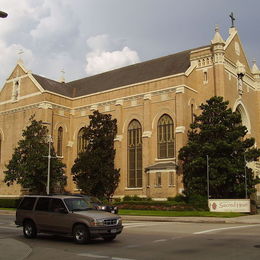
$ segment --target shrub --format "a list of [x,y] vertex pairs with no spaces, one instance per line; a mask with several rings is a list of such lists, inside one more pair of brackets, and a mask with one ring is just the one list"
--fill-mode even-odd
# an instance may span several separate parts
[[185,203],[187,202],[187,198],[183,195],[179,194],[177,196],[173,197],[168,197],[167,200],[168,201],[182,202]]
[[20,198],[0,198],[0,208],[17,208],[18,205],[20,201]]
[[150,198],[145,197],[143,198],[136,196],[138,195],[130,196],[128,195],[124,197],[123,200],[124,202],[128,201],[126,202],[131,201],[152,201],[152,199]]

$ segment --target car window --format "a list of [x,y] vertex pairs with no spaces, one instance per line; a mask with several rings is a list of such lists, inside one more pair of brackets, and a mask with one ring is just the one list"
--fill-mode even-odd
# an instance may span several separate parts
[[64,199],[65,203],[70,211],[82,211],[86,210],[93,209],[93,206],[84,199],[82,198],[67,198],[69,199]]
[[50,209],[50,211],[55,212],[61,212],[62,210],[66,210],[65,206],[62,200],[60,199],[58,199],[54,198],[53,200],[52,198]]
[[32,210],[36,199],[35,197],[25,197],[22,201],[19,207],[19,209],[28,210]]
[[36,206],[35,210],[40,211],[48,211],[49,208],[50,198],[39,198]]

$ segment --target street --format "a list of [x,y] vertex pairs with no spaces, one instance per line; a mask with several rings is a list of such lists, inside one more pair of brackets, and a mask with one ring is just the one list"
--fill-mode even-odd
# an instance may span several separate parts
[[[61,259],[65,260],[74,259],[109,259],[116,260],[149,259],[190,259],[194,260],[199,259],[259,259],[260,255],[260,224],[226,224],[198,223],[164,222],[150,222],[132,221],[124,222],[124,231],[112,242],[105,242],[102,240],[95,240],[85,245],[76,245],[71,238],[48,235],[40,235],[35,239],[29,240],[24,238],[22,232],[22,228],[17,228],[14,224],[14,216],[10,215],[0,215],[0,259],[11,260],[21,259],[32,260]],[[19,258],[15,258],[12,254],[17,254],[17,250],[20,250]],[[1,246],[5,240],[5,247]]]

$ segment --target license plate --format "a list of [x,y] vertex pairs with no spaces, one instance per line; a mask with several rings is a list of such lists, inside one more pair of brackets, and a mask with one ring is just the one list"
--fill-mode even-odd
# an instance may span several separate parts
[[111,229],[110,233],[111,232],[112,233],[116,233],[117,231],[117,229]]

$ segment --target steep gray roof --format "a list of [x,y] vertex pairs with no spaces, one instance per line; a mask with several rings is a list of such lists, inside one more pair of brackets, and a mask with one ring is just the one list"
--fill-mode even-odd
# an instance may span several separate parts
[[190,67],[190,53],[193,49],[155,59],[135,64],[92,76],[66,83],[62,83],[33,74],[35,78],[44,89],[53,92],[70,97],[78,97],[124,86],[163,77],[185,72]]

